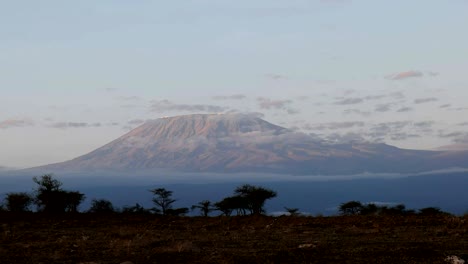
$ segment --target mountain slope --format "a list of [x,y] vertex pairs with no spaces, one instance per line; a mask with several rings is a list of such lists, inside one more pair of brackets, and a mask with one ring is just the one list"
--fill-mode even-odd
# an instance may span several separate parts
[[350,144],[330,145],[309,135],[293,132],[285,128],[271,124],[259,118],[240,114],[225,114],[223,115],[192,115],[163,118],[147,122],[108,144],[90,153],[69,161],[40,167],[41,170],[54,171],[71,170],[75,171],[92,170],[146,170],[167,169],[192,172],[262,172],[304,174],[348,174],[366,172],[417,172],[463,166],[468,158],[468,152],[448,152],[405,150],[383,144]]

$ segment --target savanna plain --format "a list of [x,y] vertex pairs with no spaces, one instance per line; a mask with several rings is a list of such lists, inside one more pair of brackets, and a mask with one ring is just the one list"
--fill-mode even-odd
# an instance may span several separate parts
[[91,214],[83,213],[52,215],[37,213],[5,213],[0,214],[1,231],[0,236],[0,255],[1,263],[198,263],[447,263],[447,257],[454,255],[464,259],[468,258],[468,216],[438,215],[431,216],[417,215],[393,216],[333,216],[329,217],[317,216],[240,216],[196,217],[125,214]]

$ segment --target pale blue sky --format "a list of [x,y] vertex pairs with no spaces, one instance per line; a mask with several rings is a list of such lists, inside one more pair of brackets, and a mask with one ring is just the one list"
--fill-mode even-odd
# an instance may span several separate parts
[[266,120],[339,142],[354,139],[384,142],[404,148],[430,149],[455,142],[468,142],[468,79],[466,71],[468,67],[468,0],[415,0],[411,1],[357,0],[272,0],[234,1],[211,0],[161,1],[58,1],[0,1],[0,166],[24,167],[62,161],[86,153],[121,135],[144,120],[170,115],[219,111],[261,112]]

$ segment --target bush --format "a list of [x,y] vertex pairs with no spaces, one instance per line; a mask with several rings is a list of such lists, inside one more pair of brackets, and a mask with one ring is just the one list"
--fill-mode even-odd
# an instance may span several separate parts
[[180,208],[172,209],[172,208],[167,210],[166,213],[167,215],[176,216],[184,216],[189,212],[189,208],[183,207],[184,208]]
[[109,200],[103,199],[98,199],[100,200],[94,199],[93,199],[91,203],[91,206],[89,210],[87,211],[90,213],[111,213],[115,212],[115,210],[112,204]]
[[151,211],[156,211],[157,214],[158,212],[158,210],[156,209],[147,209],[141,206],[140,204],[136,203],[135,206],[127,207],[123,207],[122,212],[122,213],[127,214],[151,214]]
[[445,215],[449,215],[449,213],[442,211],[440,208],[436,207],[425,207],[427,208],[423,208],[419,209],[419,215],[428,216]]
[[12,212],[25,212],[30,211],[30,208],[29,208],[33,201],[33,199],[28,193],[22,192],[18,192],[20,193],[8,193],[5,199],[6,201],[6,210]]

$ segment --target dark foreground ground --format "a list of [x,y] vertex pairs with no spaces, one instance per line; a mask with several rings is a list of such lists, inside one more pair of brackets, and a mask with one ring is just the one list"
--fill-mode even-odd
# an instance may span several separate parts
[[376,217],[363,216],[349,217],[214,217],[210,218],[194,217],[167,217],[124,215],[90,215],[80,214],[55,217],[40,215],[0,215],[0,263],[121,263],[127,261],[134,263],[311,263],[448,263],[443,260],[450,255],[456,255],[466,260],[468,256],[468,217],[439,216],[435,217],[422,216]]

